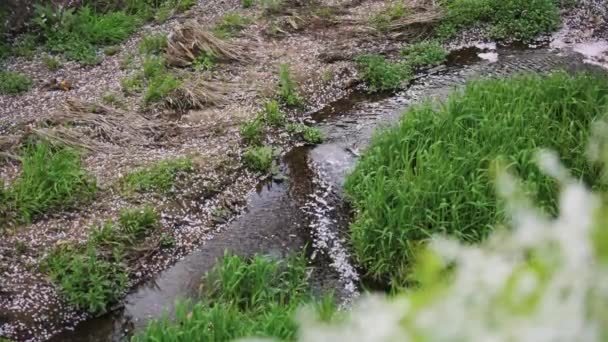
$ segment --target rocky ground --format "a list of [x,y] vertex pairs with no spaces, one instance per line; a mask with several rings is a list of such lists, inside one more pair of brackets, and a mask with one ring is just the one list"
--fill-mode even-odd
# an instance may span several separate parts
[[[149,24],[122,45],[118,54],[105,57],[101,65],[85,67],[70,61],[57,71],[49,71],[43,63],[42,52],[32,60],[13,58],[4,63],[6,69],[26,73],[37,81],[29,93],[17,96],[0,96],[0,136],[18,137],[31,128],[65,110],[65,103],[71,99],[96,103],[108,92],[120,93],[120,79],[134,74],[134,70],[121,68],[121,62],[132,52],[143,37],[153,32],[170,33],[175,27],[188,20],[195,20],[205,27],[211,27],[225,14],[233,11],[255,18],[254,22],[231,41],[246,49],[247,61],[221,64],[205,78],[221,83],[225,88],[225,102],[180,114],[163,108],[144,109],[138,96],[121,96],[130,111],[137,112],[168,129],[157,141],[112,144],[90,151],[85,160],[87,170],[96,178],[101,189],[94,202],[75,211],[50,214],[30,225],[12,229],[0,240],[0,336],[22,340],[44,340],[88,317],[63,302],[52,285],[39,270],[39,263],[55,245],[75,241],[85,241],[92,226],[104,220],[115,217],[121,208],[149,203],[161,211],[163,232],[171,234],[176,243],[173,248],[152,250],[141,258],[130,276],[132,286],[164,269],[210,238],[243,208],[245,195],[259,182],[258,176],[243,169],[240,162],[243,147],[238,133],[240,123],[254,117],[268,97],[273,95],[277,85],[279,64],[288,63],[307,103],[306,109],[289,113],[292,121],[306,121],[310,113],[350,91],[358,78],[351,57],[361,52],[394,52],[408,42],[375,33],[368,25],[369,16],[383,7],[383,1],[325,0],[311,6],[297,5],[269,17],[259,8],[242,9],[239,0],[202,1],[189,11],[162,24]],[[127,172],[159,160],[186,155],[193,156],[196,173],[180,181],[180,186],[168,196],[143,195],[136,198],[126,197],[115,190],[113,184]],[[584,6],[564,14],[566,26],[551,39],[556,48],[572,47],[588,53],[590,62],[606,63],[606,6],[602,1],[592,0]],[[483,41],[483,29],[462,34],[448,45],[456,49],[466,43]],[[18,163],[6,162],[0,165],[0,179],[10,181],[19,171]],[[268,138],[270,142],[286,146],[294,143],[287,134],[277,131]],[[68,91],[48,89],[48,82],[55,79],[69,81],[73,87]],[[217,209],[227,209],[229,214],[218,220]],[[593,41],[593,48],[576,44]],[[596,18],[592,23],[583,19]]]

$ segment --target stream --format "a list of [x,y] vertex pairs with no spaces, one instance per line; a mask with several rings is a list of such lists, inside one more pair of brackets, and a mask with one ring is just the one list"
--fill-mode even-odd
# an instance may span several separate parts
[[281,171],[288,177],[281,181],[263,181],[249,196],[246,211],[228,224],[211,240],[207,241],[197,250],[133,291],[126,297],[123,308],[117,312],[82,322],[73,331],[66,331],[54,337],[51,341],[122,341],[133,332],[144,327],[149,319],[162,316],[164,312],[171,312],[177,299],[196,298],[202,277],[227,250],[246,257],[256,253],[282,256],[305,249],[311,265],[313,290],[333,290],[345,304],[358,296],[361,286],[358,271],[351,261],[345,237],[351,213],[342,199],[342,186],[346,175],[376,130],[396,122],[407,106],[427,98],[442,98],[455,88],[476,77],[503,76],[519,72],[544,72],[557,69],[577,70],[590,67],[583,64],[583,58],[577,54],[543,48],[533,50],[510,47],[467,47],[453,52],[444,66],[435,68],[415,80],[407,90],[392,95],[370,95],[360,90],[353,90],[350,95],[310,114],[311,121],[324,132],[325,143],[314,147],[296,147],[282,156]]

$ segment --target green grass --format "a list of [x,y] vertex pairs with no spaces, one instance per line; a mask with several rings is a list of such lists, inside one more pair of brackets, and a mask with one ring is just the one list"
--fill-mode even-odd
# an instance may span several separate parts
[[26,223],[43,214],[53,211],[57,211],[72,208],[77,204],[91,200],[96,192],[95,182],[83,168],[79,153],[71,148],[53,146],[45,142],[27,142],[21,154],[21,173],[8,187],[0,191],[4,200],[0,208],[0,217],[3,216],[15,219],[20,222]]
[[277,150],[270,146],[256,146],[248,149],[243,155],[243,161],[246,167],[253,171],[265,173],[270,173],[275,165],[275,160],[278,154]]
[[126,209],[122,210],[119,217],[119,222],[122,229],[127,235],[136,238],[144,236],[147,231],[154,227],[158,223],[159,219],[158,215],[152,207],[142,207],[144,208]]
[[273,127],[282,127],[285,123],[286,120],[285,115],[280,109],[278,102],[274,100],[270,100],[265,103],[264,107],[264,111],[257,115],[261,116],[266,124]]
[[126,271],[119,262],[112,257],[107,260],[99,255],[98,251],[93,248],[81,249],[70,246],[64,246],[54,250],[47,259],[45,266],[52,281],[57,284],[61,293],[69,303],[80,309],[93,313],[101,313],[107,310],[109,304],[118,300],[127,288],[128,278]]
[[174,159],[166,160],[161,161],[149,167],[132,172],[126,175],[121,179],[120,184],[123,191],[128,194],[135,192],[155,192],[165,194],[171,191],[175,186],[177,178],[180,174],[193,172],[193,164],[190,158],[183,157]]
[[292,257],[282,260],[278,260],[263,256],[255,256],[249,260],[228,254],[205,276],[201,289],[202,301],[193,305],[187,301],[177,306],[175,321],[166,318],[151,322],[144,331],[133,337],[132,342],[155,341],[159,342],[180,341],[188,342],[205,341],[230,341],[241,338],[273,338],[277,340],[288,341],[296,340],[298,329],[294,317],[297,309],[304,305],[313,306],[318,316],[328,321],[333,318],[337,310],[333,296],[327,295],[316,301],[312,295],[308,282],[306,259],[302,256]]
[[137,249],[133,248],[152,230],[158,226],[159,215],[150,207],[143,208],[123,209],[120,214],[118,224],[108,221],[102,225],[93,229],[86,244],[67,244],[56,247],[43,262],[42,269],[58,287],[60,292],[69,303],[77,308],[95,314],[105,313],[112,304],[117,302],[125,292],[128,286],[127,256],[138,254]]
[[72,8],[56,8],[51,5],[36,5],[35,16],[31,23],[32,27],[49,51],[61,53],[69,60],[75,60],[85,65],[98,64],[102,58],[96,52],[101,48],[121,43],[134,32],[144,23],[155,18],[159,21],[163,21],[175,13],[182,12],[195,4],[195,0],[170,0],[166,1],[128,0],[121,3],[121,7],[117,9],[105,10],[95,7],[96,3],[87,4],[76,9]]
[[128,95],[141,92],[145,86],[145,79],[143,73],[137,73],[131,76],[121,79],[121,87],[124,93]]
[[299,107],[303,105],[303,101],[297,90],[296,84],[293,80],[290,73],[289,65],[285,64],[281,64],[280,68],[279,77],[279,82],[278,97],[282,104],[289,107]]
[[404,61],[413,68],[430,67],[438,65],[442,63],[446,60],[448,53],[439,42],[432,41],[424,41],[412,44],[407,46],[401,50],[401,55]]
[[211,70],[218,62],[218,57],[213,54],[209,52],[205,51],[201,51],[196,57],[192,63],[192,67],[197,71],[204,71]]
[[149,104],[155,102],[159,102],[164,100],[172,93],[176,90],[182,85],[182,81],[177,78],[173,75],[169,73],[163,73],[158,75],[151,79],[148,85],[148,89],[144,95],[144,103]]
[[147,36],[142,39],[138,45],[138,49],[140,54],[149,55],[157,55],[163,52],[167,46],[167,36],[162,33],[155,33]]
[[370,92],[394,91],[400,89],[404,83],[410,80],[412,76],[411,66],[403,62],[392,62],[380,55],[372,55],[371,54],[358,56],[356,59],[357,67],[360,74],[360,78],[365,81]]
[[318,128],[307,126],[303,124],[299,123],[300,124],[290,124],[287,126],[287,130],[290,134],[298,136],[306,142],[310,144],[319,144],[323,142],[323,134]]
[[47,55],[43,57],[43,62],[49,71],[55,71],[59,70],[63,66],[60,59],[57,57]]
[[387,29],[388,25],[392,22],[401,18],[407,14],[408,10],[405,6],[404,2],[399,0],[392,2],[388,3],[379,13],[373,15],[370,19],[370,24],[377,29],[382,31]]
[[512,38],[517,40],[528,41],[543,33],[548,33],[557,29],[560,23],[558,3],[554,0],[447,0],[444,5],[446,12],[446,17],[438,29],[439,35],[443,37],[452,36],[463,29],[481,24],[488,24],[490,28],[491,38],[503,39]]
[[223,38],[229,38],[234,36],[238,33],[244,29],[251,23],[251,19],[247,17],[241,15],[238,13],[235,12],[224,15],[211,31],[218,37]]
[[543,175],[535,164],[535,153],[540,147],[554,149],[574,175],[592,187],[600,187],[600,169],[587,163],[586,149],[591,123],[608,111],[608,77],[601,75],[585,75],[569,76],[563,72],[549,76],[521,76],[510,79],[476,81],[467,85],[463,92],[456,92],[442,105],[425,104],[410,109],[398,125],[376,135],[346,182],[345,188],[357,212],[356,218],[350,227],[353,247],[357,260],[366,268],[370,275],[402,285],[415,250],[434,234],[446,234],[468,242],[477,242],[485,238],[495,225],[506,220],[504,208],[495,196],[491,172],[494,162],[498,159],[512,171],[524,179],[525,189],[548,214],[552,215],[556,213],[557,183]]
[[20,73],[7,71],[0,71],[0,95],[15,95],[23,93],[29,91],[31,88],[33,83],[30,77],[26,75]]
[[261,144],[263,139],[264,129],[262,121],[256,118],[256,119],[243,123],[240,128],[240,133],[243,140],[246,144],[251,145],[257,145]]
[[244,8],[250,8],[254,6],[255,4],[255,0],[241,0],[241,6]]
[[68,9],[55,10],[51,5],[36,5],[36,15],[33,21],[34,27],[50,51],[64,54],[67,59],[79,61],[83,64],[97,64],[101,58],[97,55],[97,49],[102,46],[120,43],[134,32],[140,25],[142,21],[136,16],[120,11],[103,13],[97,12],[87,5],[76,10]]

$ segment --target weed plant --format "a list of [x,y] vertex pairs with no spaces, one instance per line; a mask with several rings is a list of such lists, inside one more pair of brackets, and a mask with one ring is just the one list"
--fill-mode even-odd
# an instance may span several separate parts
[[319,316],[328,320],[332,319],[337,310],[333,297],[328,295],[317,301],[312,297],[307,277],[306,259],[302,256],[292,257],[282,260],[278,260],[263,256],[255,256],[250,260],[228,254],[205,276],[201,289],[202,301],[193,305],[186,301],[177,306],[175,321],[166,318],[151,322],[145,330],[133,338],[132,342],[155,341],[230,341],[241,338],[272,338],[284,341],[296,340],[297,326],[294,322],[294,315],[297,309],[304,305],[309,304],[316,310]]
[[98,314],[106,312],[110,305],[118,301],[127,289],[129,279],[126,264],[126,257],[133,251],[132,247],[137,245],[150,231],[158,226],[158,214],[150,207],[130,209],[123,209],[120,214],[118,225],[110,221],[106,222],[102,225],[93,229],[86,244],[79,245],[73,244],[62,245],[54,249],[41,265],[43,270],[59,288],[60,292],[70,304],[81,310],[87,311],[93,314]]
[[357,67],[361,77],[366,83],[370,92],[393,91],[398,90],[403,84],[411,79],[412,75],[412,70],[409,64],[402,62],[392,62],[380,55],[362,55],[356,58]]
[[184,157],[175,159],[161,161],[149,167],[127,174],[121,179],[120,184],[123,191],[128,194],[135,192],[155,192],[163,194],[170,192],[174,188],[177,178],[180,174],[192,172],[194,171],[191,158]]
[[278,102],[274,100],[270,100],[265,103],[264,111],[261,114],[265,123],[270,126],[275,127],[282,127],[285,123],[286,120],[285,115],[280,109]]
[[296,84],[293,80],[290,73],[289,65],[285,64],[281,64],[280,68],[279,79],[279,84],[278,97],[282,104],[289,107],[299,107],[303,105],[303,101],[297,90]]
[[243,140],[246,144],[251,145],[261,145],[263,138],[264,128],[261,120],[257,118],[256,119],[243,123],[240,128],[240,133]]
[[558,3],[554,0],[453,0],[447,0],[444,5],[446,12],[446,18],[438,29],[439,36],[449,37],[466,28],[482,24],[489,24],[492,38],[503,39],[513,38],[517,40],[528,41],[543,33],[549,33],[558,28],[560,21]]
[[401,55],[405,63],[409,64],[413,68],[419,68],[436,66],[442,63],[446,60],[448,53],[439,42],[433,41],[423,41],[421,42],[412,44],[407,46],[401,50]]
[[541,173],[535,163],[535,153],[540,147],[554,149],[576,177],[592,188],[601,187],[599,169],[586,161],[586,144],[593,121],[608,112],[608,76],[583,74],[573,76],[557,73],[547,76],[520,76],[504,80],[482,80],[469,83],[462,92],[454,93],[443,105],[427,104],[409,109],[397,126],[378,133],[346,181],[345,188],[357,211],[356,218],[350,227],[353,247],[356,257],[372,276],[403,285],[412,256],[419,245],[435,234],[447,234],[467,242],[477,242],[484,239],[496,224],[507,221],[504,207],[495,197],[491,174],[494,162],[498,160],[523,179],[524,188],[548,215],[556,214],[557,184]]
[[17,221],[27,223],[39,216],[48,212],[71,208],[78,203],[91,200],[96,192],[95,182],[83,168],[79,153],[71,148],[54,146],[49,143],[41,142],[27,142],[21,154],[21,174],[5,189],[1,190],[4,202],[1,210],[0,217],[14,217]]
[[5,71],[0,71],[0,95],[17,95],[29,91],[33,83],[31,79],[27,76],[23,74],[15,72]]
[[320,144],[323,140],[323,135],[321,131],[317,128],[304,125],[305,124],[290,124],[287,126],[287,130],[290,134],[298,136],[306,142],[310,144]]
[[270,146],[257,146],[249,148],[244,154],[243,157],[243,161],[246,167],[253,171],[261,172],[262,173],[267,173],[271,172],[274,166],[275,160],[278,154],[278,151]]

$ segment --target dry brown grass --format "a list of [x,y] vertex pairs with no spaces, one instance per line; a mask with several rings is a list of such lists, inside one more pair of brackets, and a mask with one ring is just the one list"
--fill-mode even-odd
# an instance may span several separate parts
[[393,37],[408,38],[418,37],[431,34],[436,24],[443,19],[444,15],[443,11],[437,6],[435,7],[421,7],[415,8],[413,13],[391,23],[387,27],[387,31],[389,31]]
[[207,105],[218,105],[226,103],[226,96],[230,90],[229,86],[225,84],[212,81],[203,80],[202,78],[197,78],[195,79],[186,79],[181,86],[166,98],[165,102],[168,107],[181,111],[185,111],[191,109],[200,109]]
[[29,133],[53,142],[94,151],[111,151],[121,146],[141,146],[156,145],[161,138],[173,128],[171,124],[147,118],[140,114],[103,105],[83,102],[75,99],[71,99],[65,102],[63,110],[59,111],[39,122]]
[[208,31],[204,30],[202,26],[195,21],[188,21],[181,25],[174,30],[169,37],[166,55],[167,64],[176,67],[189,67],[199,54],[206,53],[214,56],[221,60],[228,61],[238,61],[243,62],[249,60],[243,48],[239,45],[221,40]]

